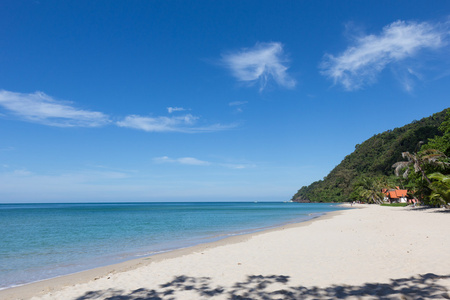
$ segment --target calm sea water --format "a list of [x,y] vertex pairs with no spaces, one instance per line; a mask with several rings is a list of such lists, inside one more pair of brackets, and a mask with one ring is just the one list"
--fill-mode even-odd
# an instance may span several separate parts
[[329,204],[269,203],[228,203],[109,203],[55,204],[0,204],[0,288],[4,288],[59,276],[140,257],[206,242],[217,240],[228,236],[252,232],[288,223],[305,221],[326,212],[342,209]]

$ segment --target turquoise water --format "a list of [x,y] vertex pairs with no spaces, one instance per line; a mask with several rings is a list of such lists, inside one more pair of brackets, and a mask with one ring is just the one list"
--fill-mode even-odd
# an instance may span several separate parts
[[0,204],[0,288],[4,288],[63,275],[153,254],[216,240],[232,235],[247,233],[288,223],[305,221],[326,212],[342,209],[329,204],[269,203],[242,203],[228,202],[226,203],[104,203],[60,204]]

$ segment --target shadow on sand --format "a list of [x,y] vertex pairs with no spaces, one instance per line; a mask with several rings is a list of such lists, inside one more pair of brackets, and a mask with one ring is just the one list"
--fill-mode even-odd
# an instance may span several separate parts
[[246,281],[237,283],[229,288],[218,286],[212,286],[210,278],[206,277],[197,277],[177,276],[170,282],[160,285],[157,290],[141,288],[130,292],[112,289],[100,291],[90,291],[75,300],[99,299],[118,300],[167,300],[184,299],[183,293],[189,292],[190,299],[218,296],[228,299],[268,300],[277,299],[342,299],[349,298],[358,299],[362,297],[372,299],[450,299],[449,290],[438,280],[449,279],[450,275],[440,276],[430,273],[408,278],[392,279],[390,283],[382,284],[373,284],[369,283],[359,286],[343,286],[333,285],[325,288],[296,286],[289,286],[289,276],[276,275],[268,276],[257,275],[249,276]]
[[423,211],[431,213],[446,213],[444,214],[450,213],[450,209],[448,208],[440,208],[428,206],[420,206],[418,207],[411,207],[410,210],[413,211]]

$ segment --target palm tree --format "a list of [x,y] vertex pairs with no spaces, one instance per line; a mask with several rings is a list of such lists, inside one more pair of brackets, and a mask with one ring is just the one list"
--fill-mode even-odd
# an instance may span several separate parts
[[360,197],[361,197],[367,201],[367,203],[375,203],[379,204],[383,203],[384,195],[381,191],[384,185],[381,179],[376,179],[363,177],[359,179],[355,186]]
[[437,200],[445,205],[447,205],[450,201],[450,175],[444,175],[438,172],[429,175],[430,179],[435,179],[430,186],[431,190],[432,188],[432,193],[430,198],[433,200]]
[[414,168],[415,173],[421,172],[423,178],[431,185],[431,181],[426,175],[424,169],[424,165],[428,164],[440,167],[450,166],[450,163],[443,161],[444,158],[447,158],[445,154],[437,150],[433,149],[429,149],[416,153],[403,152],[402,157],[407,159],[407,161],[401,161],[394,164],[391,166],[395,169],[395,173],[398,177],[401,170],[405,169],[403,176],[404,178],[408,177],[410,169],[411,164]]

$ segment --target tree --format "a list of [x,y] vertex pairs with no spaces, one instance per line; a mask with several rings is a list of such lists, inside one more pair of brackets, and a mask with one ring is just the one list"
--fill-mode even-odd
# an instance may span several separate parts
[[448,156],[450,156],[450,109],[447,111],[445,120],[443,121],[439,127],[439,130],[444,133],[443,134],[442,136],[436,136],[428,141],[428,143],[421,148],[424,149],[436,149],[442,152]]
[[445,154],[435,149],[427,149],[417,153],[402,152],[402,157],[407,159],[407,161],[401,161],[394,164],[391,166],[395,169],[395,173],[398,177],[401,170],[405,170],[403,174],[404,178],[408,177],[411,167],[413,167],[415,173],[420,172],[423,178],[431,185],[431,181],[426,175],[425,170],[425,166],[427,164],[443,168],[450,165],[450,163],[443,160],[447,158]]
[[438,172],[432,174],[431,175],[430,173],[429,178],[434,179],[434,180],[430,186],[432,190],[432,195],[431,193],[430,199],[433,201],[439,202],[445,205],[447,205],[450,201],[450,175],[444,175]]

